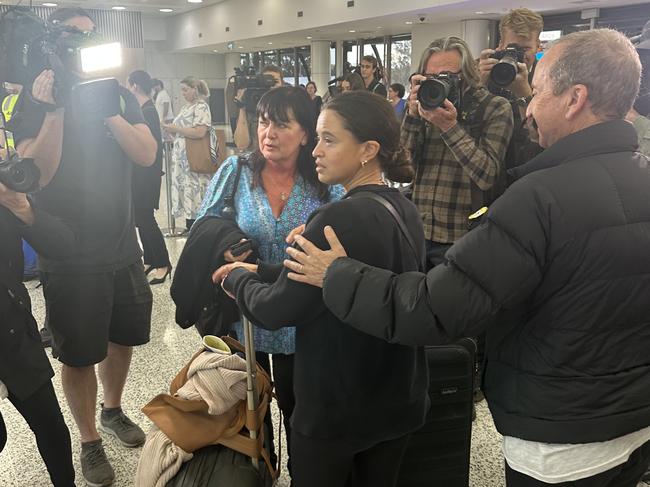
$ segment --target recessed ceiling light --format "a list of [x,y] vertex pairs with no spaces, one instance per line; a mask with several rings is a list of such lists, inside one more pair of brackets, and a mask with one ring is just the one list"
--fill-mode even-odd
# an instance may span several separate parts
[[217,53],[218,53],[218,50],[217,49],[213,49],[212,52]]
[[244,49],[244,46],[238,46],[239,49]]
[[59,4],[56,3],[48,2],[44,3],[41,5],[48,7],[55,7]]
[[375,28],[379,29],[384,28],[382,26],[378,26]]
[[309,39],[312,39],[312,36],[308,36],[305,38]]
[[486,13],[483,11],[475,11],[477,12],[473,12],[478,15],[482,15]]
[[411,25],[414,23],[411,21],[406,21],[405,24],[407,25]]
[[112,9],[115,10],[124,10],[127,8],[123,6],[113,6]]
[[266,44],[271,45],[273,44],[273,42],[269,42]]
[[166,13],[168,13],[173,12],[174,10],[170,8],[162,8],[158,10],[161,12]]
[[356,30],[349,30],[349,33],[356,33]]
[[202,0],[187,0],[189,4],[190,3],[201,3],[204,1]]

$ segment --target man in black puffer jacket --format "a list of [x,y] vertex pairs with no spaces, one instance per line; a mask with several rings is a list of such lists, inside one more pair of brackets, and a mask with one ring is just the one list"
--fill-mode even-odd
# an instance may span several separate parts
[[481,225],[456,242],[446,254],[447,262],[424,275],[417,273],[398,275],[341,257],[345,252],[330,233],[331,251],[320,252],[302,238],[296,239],[306,254],[291,249],[289,253],[299,261],[285,264],[301,274],[292,278],[317,285],[324,275],[324,302],[339,319],[364,332],[401,344],[438,344],[487,330],[487,352],[484,388],[497,429],[503,434],[507,487],[530,486],[635,487],[650,461],[650,171],[647,157],[638,152],[636,131],[624,118],[638,91],[641,64],[632,45],[622,34],[606,29],[569,34],[552,47],[540,62],[533,81],[534,95],[526,116],[537,126],[543,153],[515,171],[516,182],[489,209]]

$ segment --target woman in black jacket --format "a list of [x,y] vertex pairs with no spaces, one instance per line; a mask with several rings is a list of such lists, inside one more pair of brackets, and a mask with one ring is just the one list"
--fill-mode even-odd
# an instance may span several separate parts
[[143,248],[145,269],[147,274],[152,274],[152,278],[149,282],[153,285],[164,283],[171,270],[171,265],[168,253],[162,233],[155,219],[154,212],[159,206],[163,156],[161,128],[159,117],[150,95],[153,84],[149,74],[141,70],[136,70],[130,74],[128,80],[129,88],[136,98],[141,107],[146,122],[157,144],[156,158],[153,165],[149,167],[144,167],[134,164],[132,184],[133,202],[135,213],[135,222],[138,229]]
[[[59,406],[51,380],[54,374],[42,346],[36,323],[31,313],[30,297],[22,282],[23,264],[21,237],[25,238],[42,256],[53,257],[65,256],[74,246],[74,237],[71,231],[60,222],[38,210],[32,209],[25,195],[13,192],[0,183],[0,398],[7,394],[9,400],[24,418],[34,433],[39,451],[48,470],[52,484],[56,487],[74,487],[75,472],[73,467],[70,436]],[[0,414],[0,452],[4,448],[7,438],[4,422]]]
[[[230,264],[215,274],[216,280],[225,276],[223,287],[235,297],[242,312],[253,321],[266,328],[277,329],[289,323],[297,325],[294,386],[296,403],[292,419],[292,449],[293,479],[297,487],[334,487],[348,485],[387,487],[395,484],[409,433],[422,426],[428,408],[426,363],[422,348],[392,344],[359,332],[341,322],[325,308],[319,289],[289,280],[285,271],[260,264],[257,274],[242,264]],[[382,174],[393,181],[409,181],[414,173],[399,143],[399,126],[389,102],[367,92],[360,91],[338,96],[322,111],[317,128],[319,140],[314,152],[319,179],[328,184],[343,184],[348,194],[341,200],[324,206],[311,215],[303,234],[318,244],[324,244],[323,228],[333,226],[351,255],[364,262],[398,272],[422,270],[424,262],[424,238],[422,224],[416,208],[397,191],[384,185]],[[386,204],[400,216],[394,217]]]

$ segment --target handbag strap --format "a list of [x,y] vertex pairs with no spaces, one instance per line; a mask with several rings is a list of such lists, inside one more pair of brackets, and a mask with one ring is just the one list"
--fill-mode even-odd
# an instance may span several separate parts
[[353,197],[362,197],[376,201],[384,207],[392,216],[398,225],[401,232],[407,241],[413,252],[417,260],[420,260],[417,248],[410,232],[404,221],[395,208],[392,203],[382,196],[370,191],[363,191],[354,194]]
[[229,195],[224,198],[224,207],[228,207],[234,209],[235,199],[236,194],[241,176],[243,163],[241,162],[239,156],[237,159],[237,167],[233,186],[231,191]]

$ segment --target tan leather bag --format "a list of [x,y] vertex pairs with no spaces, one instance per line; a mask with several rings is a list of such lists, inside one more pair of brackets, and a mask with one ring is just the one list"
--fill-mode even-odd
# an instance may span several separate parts
[[205,136],[199,139],[185,138],[186,153],[191,172],[203,174],[214,174],[218,168],[218,164],[214,162],[211,156],[210,144],[211,130],[207,130]]

